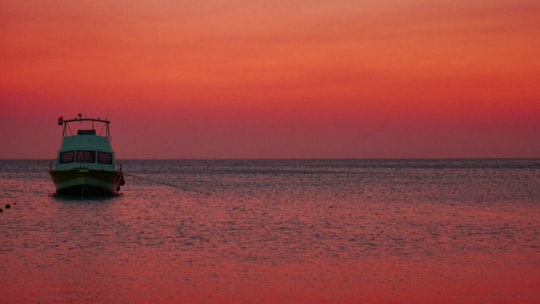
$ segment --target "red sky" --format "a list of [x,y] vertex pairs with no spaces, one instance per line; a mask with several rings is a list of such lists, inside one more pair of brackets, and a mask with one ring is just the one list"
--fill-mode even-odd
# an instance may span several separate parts
[[61,141],[57,117],[71,118],[79,114],[112,119],[113,146],[119,158],[351,158],[540,157],[540,2],[536,0],[427,1],[397,0],[372,1],[352,0],[302,0],[156,1],[144,0],[78,1],[0,0],[0,158],[54,158]]

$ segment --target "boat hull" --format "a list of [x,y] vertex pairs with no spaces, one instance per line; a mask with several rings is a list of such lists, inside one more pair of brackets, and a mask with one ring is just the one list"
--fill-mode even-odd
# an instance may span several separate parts
[[119,171],[110,171],[86,169],[72,169],[68,170],[50,170],[49,172],[55,185],[57,194],[84,195],[104,195],[116,193],[119,188],[122,177],[122,173]]

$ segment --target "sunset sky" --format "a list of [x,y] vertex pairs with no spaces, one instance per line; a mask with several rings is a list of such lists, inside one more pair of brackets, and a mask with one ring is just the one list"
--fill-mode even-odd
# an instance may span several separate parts
[[437,1],[405,0],[226,0],[114,0],[106,1],[84,0],[0,0],[0,158],[54,158],[61,142],[61,129],[56,124],[57,117],[71,118],[78,114],[110,119],[114,148],[119,158],[418,158],[540,157],[540,0],[443,0]]

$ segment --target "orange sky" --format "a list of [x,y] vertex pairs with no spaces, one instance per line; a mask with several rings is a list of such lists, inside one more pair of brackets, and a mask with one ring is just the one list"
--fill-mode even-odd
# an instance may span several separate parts
[[112,122],[113,145],[119,158],[392,158],[445,157],[540,157],[540,3],[536,0],[428,1],[396,0],[374,1],[344,0],[257,1],[239,0],[220,1],[80,0],[76,1],[0,0],[0,158],[54,158],[60,143],[60,129],[55,125],[57,116],[74,117],[77,113],[110,118]]

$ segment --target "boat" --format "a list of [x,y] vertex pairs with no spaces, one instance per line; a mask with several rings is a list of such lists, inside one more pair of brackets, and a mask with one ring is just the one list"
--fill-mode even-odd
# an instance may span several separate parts
[[61,146],[57,154],[57,158],[51,161],[49,171],[56,188],[56,194],[68,194],[85,196],[98,195],[116,194],[125,183],[120,162],[116,161],[114,152],[111,147],[111,139],[109,125],[111,121],[98,118],[86,118],[79,114],[77,118],[64,120],[63,117],[58,118],[58,125],[63,127]]

